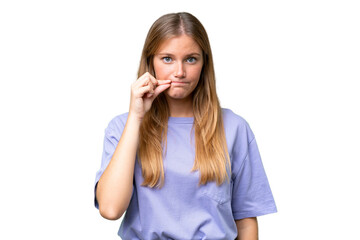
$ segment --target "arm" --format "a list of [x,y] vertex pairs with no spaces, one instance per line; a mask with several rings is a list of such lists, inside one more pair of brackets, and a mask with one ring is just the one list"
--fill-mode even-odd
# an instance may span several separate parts
[[163,91],[170,87],[170,80],[157,80],[147,72],[132,84],[131,93],[130,107],[127,121],[118,144],[108,165],[97,183],[96,196],[99,206],[100,215],[109,220],[115,220],[121,217],[128,207],[132,196],[134,171],[137,148],[138,148],[140,127],[143,118],[145,114],[150,108],[154,99]]
[[111,220],[115,220],[120,218],[126,210],[130,202],[133,188],[133,177],[136,154],[139,138],[139,131],[141,122],[129,114],[126,124],[121,137],[109,164],[100,178],[97,186],[96,195],[99,205],[100,214],[105,218]]
[[251,218],[245,218],[240,220],[236,220],[236,222],[238,233],[238,237],[235,239],[240,240],[258,240],[258,225],[256,216]]

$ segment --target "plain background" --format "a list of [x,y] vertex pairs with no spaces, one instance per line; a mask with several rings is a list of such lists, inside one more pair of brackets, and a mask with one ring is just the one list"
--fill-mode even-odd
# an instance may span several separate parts
[[75,0],[48,1],[13,1],[0,2],[0,98],[1,110],[0,139],[1,239],[116,239],[120,221],[103,220],[93,205],[93,185],[96,172],[100,167],[104,130],[114,116],[128,111],[131,84],[135,80],[142,47],[149,27],[161,15],[171,12],[187,11],[198,17],[207,30],[211,42],[215,63],[218,95],[223,107],[229,108],[246,119],[255,133],[263,161],[278,208],[278,213],[259,217],[260,238],[265,240],[314,239],[360,239],[359,227],[360,201],[359,151],[360,121],[359,109],[360,53],[360,10],[358,1],[341,0],[259,1],[82,1]]

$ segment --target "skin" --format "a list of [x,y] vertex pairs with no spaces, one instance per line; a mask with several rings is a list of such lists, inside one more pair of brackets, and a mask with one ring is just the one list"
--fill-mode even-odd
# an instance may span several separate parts
[[237,220],[235,221],[237,226],[238,234],[237,240],[258,240],[258,224],[256,216],[251,218],[246,218],[239,220]]
[[191,94],[198,84],[203,64],[203,60],[202,51],[199,45],[190,37],[186,35],[179,35],[181,36],[171,38],[162,43],[154,57],[154,68],[156,77],[160,79],[168,79],[172,80],[171,85],[165,92],[166,97],[170,108],[170,115],[174,117],[189,117],[193,116],[192,103],[192,99]]
[[[96,194],[99,205],[100,214],[105,218],[111,220],[116,220],[120,218],[126,210],[130,202],[133,189],[133,179],[136,154],[139,141],[139,135],[141,122],[145,114],[150,108],[155,98],[163,91],[168,101],[171,117],[193,117],[192,98],[191,94],[198,84],[203,64],[203,57],[201,48],[192,38],[186,35],[181,35],[169,39],[163,42],[160,46],[153,59],[155,74],[156,78],[148,73],[144,74],[131,85],[131,95],[128,119],[126,123],[121,137],[110,162],[98,182]],[[240,220],[236,220],[237,229],[239,234],[237,239],[246,240],[253,240],[258,239],[257,234],[258,227],[256,218],[247,218]]]
[[99,204],[99,213],[105,218],[111,220],[116,220],[120,218],[127,209],[130,202],[133,189],[133,179],[136,154],[139,141],[140,125],[145,112],[149,110],[153,101],[161,92],[170,87],[170,80],[157,80],[147,72],[131,85],[131,94],[130,107],[127,121],[124,128],[122,135],[111,159],[108,166],[105,170],[100,179],[97,186],[96,196]]

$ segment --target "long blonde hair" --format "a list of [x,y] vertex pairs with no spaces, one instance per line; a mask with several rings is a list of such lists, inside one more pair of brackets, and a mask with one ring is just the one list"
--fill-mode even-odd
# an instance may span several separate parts
[[[209,40],[206,31],[198,19],[189,13],[182,12],[164,15],[154,22],[150,29],[146,38],[141,57],[138,73],[138,78],[146,72],[155,76],[153,64],[153,58],[157,50],[163,41],[170,38],[184,34],[188,35],[194,39],[203,51],[203,66],[200,78],[198,84],[192,93],[193,105],[194,122],[192,130],[195,130],[195,161],[192,171],[199,170],[200,174],[199,184],[205,184],[209,181],[215,181],[219,185],[229,178],[230,170],[230,160],[227,147],[220,104],[216,92],[215,75],[211,50]],[[165,176],[163,162],[163,149],[166,150],[167,134],[167,124],[170,113],[166,98],[162,92],[154,101],[150,109],[144,116],[140,129],[140,137],[138,153],[142,170],[144,181],[142,185],[152,187],[163,185]]]

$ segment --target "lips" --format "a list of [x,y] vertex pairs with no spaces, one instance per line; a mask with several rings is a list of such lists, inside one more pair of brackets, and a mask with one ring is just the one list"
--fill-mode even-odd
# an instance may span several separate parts
[[188,82],[175,81],[170,82],[173,84],[186,84]]

